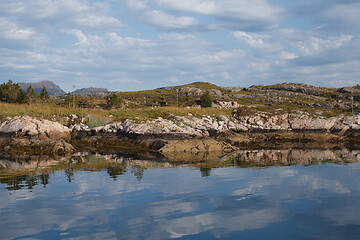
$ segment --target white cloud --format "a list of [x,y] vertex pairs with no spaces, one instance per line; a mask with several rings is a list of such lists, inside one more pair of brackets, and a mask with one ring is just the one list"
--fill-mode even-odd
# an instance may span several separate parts
[[[261,29],[267,29],[276,26],[282,17],[283,9],[269,5],[266,0],[247,0],[243,1],[229,0],[218,1],[206,0],[184,0],[180,1],[168,0],[128,0],[127,2],[130,9],[139,12],[143,12],[140,17],[147,15],[146,20],[151,24],[161,27],[174,29],[185,28],[189,30],[200,30],[204,31],[215,30],[225,28],[231,28],[252,30]],[[205,15],[216,19],[216,23],[199,22],[200,15]],[[181,16],[179,17],[169,14],[169,12],[181,14],[198,14],[199,16]],[[168,24],[165,24],[164,20],[168,20]]]
[[143,21],[148,24],[167,29],[182,29],[191,28],[199,24],[195,18],[186,16],[175,16],[165,12],[165,11],[158,9],[154,9],[149,6],[149,1],[135,0],[128,0],[128,6],[133,10],[140,13],[140,16]]
[[109,26],[120,27],[124,25],[117,19],[112,17],[100,16],[93,15],[89,14],[89,15],[79,17],[74,19],[74,21],[78,26],[87,27],[97,28],[106,26],[107,27]]
[[193,12],[202,14],[213,15],[217,16],[239,18],[241,19],[246,18],[253,19],[257,18],[261,19],[270,18],[278,18],[278,14],[282,11],[278,8],[269,5],[266,1],[262,0],[245,0],[241,1],[231,0],[216,1],[208,0],[184,0],[180,1],[172,0],[155,0],[159,5],[172,10],[188,12]]
[[118,34],[114,32],[110,32],[106,34],[106,35],[110,41],[118,47],[122,48],[126,48],[145,47],[152,47],[156,46],[156,43],[152,42],[152,41],[140,38],[134,38],[126,37],[124,38],[118,35]]
[[76,0],[61,0],[57,1],[51,0],[39,0],[25,1],[19,0],[9,1],[5,0],[0,3],[0,10],[3,14],[8,15],[8,14],[25,20],[37,19],[46,20],[56,19],[61,17],[70,16],[84,12],[88,11],[90,8],[84,1]]
[[40,34],[35,30],[33,28],[20,26],[16,23],[8,20],[6,18],[0,17],[0,47],[4,48],[15,49],[19,49],[30,48],[36,46],[37,44],[41,44],[45,43],[47,39],[44,35]]
[[[304,7],[303,14],[295,14],[293,10],[279,2],[275,7],[272,2],[265,0],[242,1],[234,0],[215,1],[211,0],[129,0],[125,1],[59,0],[2,0],[0,6],[0,70],[5,79],[11,78],[17,81],[28,81],[41,78],[55,81],[61,86],[70,90],[75,80],[79,86],[108,84],[115,90],[161,87],[170,81],[179,84],[202,80],[224,85],[244,86],[289,81],[305,82],[310,84],[331,86],[342,85],[354,85],[359,78],[358,70],[360,59],[359,2],[346,0],[346,4],[338,1],[323,0],[312,2]],[[132,79],[145,80],[140,86]],[[129,81],[123,85],[124,79]],[[283,30],[280,26],[287,26]]]
[[173,40],[191,40],[197,38],[193,35],[188,34],[170,33],[172,34],[166,34],[160,35],[161,40],[162,39]]
[[282,60],[288,60],[297,58],[299,57],[294,54],[295,53],[285,51],[281,51],[279,54],[279,59]]
[[252,47],[259,48],[257,47],[262,47],[264,46],[264,42],[263,41],[260,37],[255,34],[251,34],[253,35],[240,31],[237,31],[232,33],[235,38],[240,41],[242,41],[246,43]]
[[304,41],[298,42],[297,45],[298,49],[304,53],[306,55],[314,55],[326,50],[336,48],[338,48],[351,41],[353,37],[354,36],[348,35],[342,35],[338,37],[334,37],[327,39],[323,39],[315,37],[311,37],[311,38]]
[[143,11],[148,9],[147,1],[137,0],[128,0],[128,6],[132,9],[136,11]]
[[11,18],[25,26],[31,26],[47,32],[52,31],[57,27],[60,29],[67,25],[73,25],[70,27],[93,28],[104,28],[109,29],[114,28],[116,29],[123,26],[119,19],[109,15],[110,8],[106,2],[101,3],[97,2],[92,3],[91,1],[85,0],[60,0],[56,1],[52,0],[37,0],[27,1],[19,0],[9,1],[5,0],[5,1],[0,2],[0,13],[4,16]]
[[[238,27],[243,26],[250,28],[266,28],[275,24],[281,19],[282,9],[280,8],[269,5],[266,0],[242,0],[244,1],[230,0],[217,1],[207,0],[184,0],[180,1],[174,0],[154,0],[158,5],[167,9],[175,11],[196,13],[221,18],[224,20],[229,19],[247,22],[242,24],[237,23]],[[259,22],[261,22],[261,26],[259,26]]]
[[29,28],[23,28],[23,29],[19,27],[15,24],[10,22],[5,19],[0,17],[0,33],[3,38],[11,39],[16,40],[26,40],[35,35],[35,31],[33,29]]
[[63,33],[73,35],[78,39],[78,43],[77,41],[76,45],[81,46],[95,46],[102,42],[102,38],[98,36],[89,34],[85,35],[81,30],[77,29],[71,29],[69,30],[62,30]]
[[195,18],[185,16],[177,17],[168,14],[160,10],[152,10],[152,11],[145,13],[144,17],[148,23],[152,24],[159,27],[173,29],[179,29],[191,27],[197,24],[197,22]]

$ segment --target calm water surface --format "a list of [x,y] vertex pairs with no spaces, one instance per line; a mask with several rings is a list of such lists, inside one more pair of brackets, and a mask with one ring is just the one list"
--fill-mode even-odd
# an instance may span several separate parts
[[[116,156],[97,156],[91,155],[58,161],[21,160],[7,159],[0,160],[0,164],[3,168],[0,175],[0,239],[360,239],[360,151],[348,150],[345,155],[332,150],[319,150],[315,153],[311,150],[301,150],[285,157],[279,157],[283,152],[269,150],[265,151],[255,151],[241,152],[230,160],[224,158],[217,162],[204,161],[200,164],[172,162],[137,160]],[[275,165],[269,166],[274,159]]]

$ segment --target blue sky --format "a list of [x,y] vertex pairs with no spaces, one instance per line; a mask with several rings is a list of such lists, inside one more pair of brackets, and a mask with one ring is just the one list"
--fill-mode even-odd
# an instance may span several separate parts
[[50,0],[0,0],[0,65],[1,83],[11,79],[17,82],[33,82],[45,80],[53,81],[66,91],[71,91],[75,88],[92,87],[103,87],[117,91],[151,89],[163,86],[186,84],[196,81],[205,81],[224,86],[249,86],[255,84],[271,84],[283,82],[305,83],[319,86],[336,87],[360,84],[360,0],[354,0],[196,0]]

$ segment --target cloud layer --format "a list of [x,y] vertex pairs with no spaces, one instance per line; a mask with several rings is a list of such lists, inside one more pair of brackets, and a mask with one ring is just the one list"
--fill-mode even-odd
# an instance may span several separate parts
[[154,88],[167,85],[182,84],[197,81],[208,81],[216,84],[230,86],[248,86],[252,84],[270,84],[280,82],[302,82],[319,86],[336,87],[342,85],[352,85],[360,83],[360,38],[360,5],[357,1],[323,0],[314,2],[308,1],[295,1],[290,3],[272,0],[239,1],[231,0],[216,1],[208,0],[129,0],[125,1],[55,0],[5,0],[0,3],[0,70],[3,82],[9,79],[28,82],[44,80],[52,80],[69,92],[74,87],[106,87],[112,90],[133,90]]

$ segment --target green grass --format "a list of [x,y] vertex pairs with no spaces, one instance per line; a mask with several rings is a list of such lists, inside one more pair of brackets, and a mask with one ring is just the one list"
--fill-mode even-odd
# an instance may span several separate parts
[[[116,94],[120,97],[118,98],[124,99],[132,102],[127,105],[127,108],[133,108],[152,107],[156,107],[162,105],[159,103],[163,102],[170,106],[176,106],[178,99],[179,105],[189,100],[189,97],[181,92],[177,95],[177,91],[162,89],[154,89],[156,90],[151,90],[131,92],[120,92]],[[194,95],[193,98],[197,98]]]
[[146,120],[147,119],[153,119],[158,117],[167,118],[171,115],[170,114],[177,116],[185,116],[190,113],[197,116],[209,115],[213,115],[217,116],[220,115],[231,116],[233,109],[204,108],[198,109],[191,109],[172,107],[158,107],[154,108],[130,109],[124,110],[115,110],[110,113],[117,119],[123,120],[128,119],[133,119],[138,118]]
[[153,119],[159,117],[167,118],[171,114],[179,116],[184,116],[190,113],[197,116],[210,115],[223,115],[230,117],[232,113],[233,109],[224,109],[210,108],[192,109],[172,107],[153,107],[129,109],[116,109],[112,110],[90,109],[75,109],[62,107],[55,105],[36,105],[14,104],[4,103],[0,102],[0,120],[3,121],[6,117],[25,116],[25,115],[36,118],[41,118],[59,122],[66,125],[65,118],[71,114],[75,114],[79,116],[79,120],[83,118],[93,127],[103,125],[112,121],[122,121],[126,119],[133,119],[144,120]]
[[[78,121],[84,118],[88,124],[92,127],[100,126],[113,121],[122,121],[126,119],[131,119],[139,121],[157,118],[157,117],[168,118],[171,114],[180,116],[184,116],[190,113],[196,116],[211,115],[217,116],[221,114],[231,118],[233,109],[200,108],[202,109],[192,108],[188,109],[183,107],[188,106],[198,105],[200,96],[196,96],[182,92],[177,95],[176,91],[164,89],[149,90],[132,92],[123,92],[115,93],[126,102],[121,108],[113,109],[98,109],[106,106],[106,98],[102,97],[76,96],[77,109],[68,106],[64,106],[60,99],[53,99],[57,104],[53,103],[25,105],[26,104],[16,104],[0,103],[0,119],[1,121],[7,117],[22,116],[27,115],[36,118],[42,118],[59,122],[63,124],[68,124],[67,117],[71,114],[75,114],[79,116]],[[188,87],[195,87],[201,89],[217,89],[231,96],[233,94],[243,94],[247,96],[236,99],[223,97],[227,101],[237,101],[240,105],[251,107],[251,111],[246,112],[256,114],[256,111],[267,112],[271,114],[277,114],[294,112],[299,111],[305,111],[315,115],[320,115],[325,117],[329,117],[347,113],[351,110],[336,108],[327,109],[317,106],[313,108],[312,103],[316,103],[321,105],[334,103],[333,94],[338,94],[335,89],[326,90],[322,98],[316,98],[303,94],[273,90],[262,90],[242,91],[235,93],[230,93],[216,85],[204,82],[196,82],[181,86]],[[164,101],[168,107],[159,107]],[[176,108],[178,95],[180,108]],[[270,95],[265,94],[269,91]],[[278,86],[282,84],[271,85]]]
[[251,92],[247,91],[239,91],[237,92],[230,92],[227,94],[234,95],[238,94],[245,95],[251,95]]
[[208,89],[216,89],[221,91],[225,90],[220,87],[210,83],[206,82],[195,82],[193,83],[179,86],[182,87],[193,87],[205,90]]

